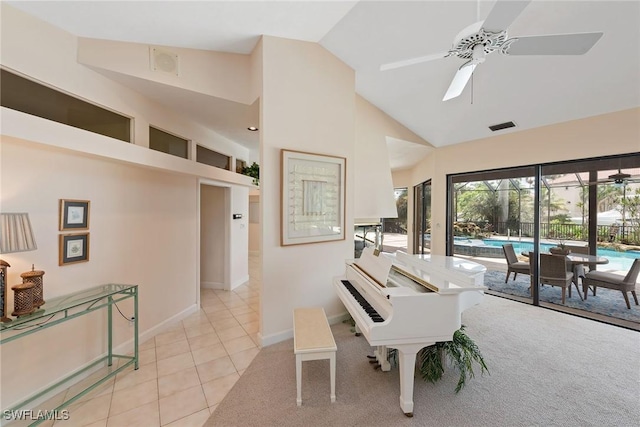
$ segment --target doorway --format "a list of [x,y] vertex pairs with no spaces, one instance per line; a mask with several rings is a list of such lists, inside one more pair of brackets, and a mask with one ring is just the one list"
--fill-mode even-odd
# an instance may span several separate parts
[[228,269],[229,245],[230,188],[226,187],[204,184],[200,184],[200,288],[230,290]]

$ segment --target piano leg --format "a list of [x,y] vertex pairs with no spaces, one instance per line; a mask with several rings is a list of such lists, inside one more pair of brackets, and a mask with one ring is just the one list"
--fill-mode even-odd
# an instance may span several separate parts
[[421,344],[415,344],[401,345],[397,346],[399,362],[400,386],[400,406],[406,416],[411,418],[413,415],[413,396],[415,368],[416,353],[422,348],[434,343],[423,343]]
[[355,332],[355,336],[361,336],[361,331],[357,324],[355,324],[354,328]]
[[374,353],[376,357],[378,364],[379,364],[382,371],[390,371],[391,367],[389,362],[388,359],[388,348],[385,346],[378,346]]

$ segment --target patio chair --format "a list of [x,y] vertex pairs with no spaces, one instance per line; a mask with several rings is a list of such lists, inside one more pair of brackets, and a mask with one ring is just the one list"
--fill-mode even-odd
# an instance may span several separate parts
[[565,245],[565,249],[566,247],[570,252],[571,253],[585,254],[589,254],[589,246],[579,246],[569,245]]
[[503,251],[507,262],[508,268],[507,274],[505,279],[505,283],[507,283],[511,272],[515,273],[514,274],[513,279],[515,280],[518,273],[530,275],[530,268],[529,263],[525,262],[519,261],[517,257],[512,244],[503,244]]
[[[540,256],[540,269],[539,274],[540,284],[546,284],[563,288],[562,289],[562,304],[565,304],[567,287],[569,290],[569,296],[571,296],[571,286],[573,279],[573,274],[571,271],[567,271],[567,263],[564,255],[557,255],[541,253]],[[530,263],[536,262],[534,258],[531,258]]]
[[[587,271],[589,271],[589,267],[583,264],[579,264],[574,266],[574,270],[573,270],[575,278],[574,282],[579,293],[578,282],[578,278],[584,278]],[[571,253],[584,254],[589,255],[589,246],[584,246],[564,245],[569,251]]]
[[593,270],[587,273],[582,282],[585,301],[587,298],[587,290],[589,286],[593,287],[594,296],[597,287],[602,287],[621,291],[624,297],[628,309],[632,309],[631,308],[627,292],[631,292],[636,305],[638,305],[638,298],[636,292],[636,281],[640,271],[640,259],[635,259],[630,269],[624,277],[614,273]]

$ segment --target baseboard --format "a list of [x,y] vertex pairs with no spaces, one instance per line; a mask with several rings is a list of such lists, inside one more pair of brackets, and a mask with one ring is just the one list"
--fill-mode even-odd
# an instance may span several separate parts
[[[191,315],[199,310],[198,305],[194,304],[188,308],[144,332],[139,334],[139,344],[140,344],[169,328],[175,323]],[[39,405],[45,402],[67,388],[71,387],[89,376],[96,371],[104,367],[99,365],[94,368],[86,372],[73,379],[35,400],[28,405],[32,408],[36,408]],[[78,368],[66,373],[30,394],[9,405],[6,405],[3,409],[9,408],[19,402],[23,402],[49,388],[65,378],[83,370],[86,367],[106,356],[108,352],[104,352]],[[133,353],[133,338],[113,348],[113,353],[124,355]],[[4,417],[0,417],[0,426],[6,425],[7,421]]]
[[231,284],[231,289],[229,290],[233,290],[249,281],[249,275],[247,275],[241,279],[238,280]]
[[264,335],[258,334],[261,342],[261,347],[265,347],[293,338],[293,328],[288,330],[268,335]]
[[[287,330],[265,336],[258,334],[258,338],[260,339],[261,343],[261,347],[269,346],[277,343],[283,341],[293,338],[293,328]],[[342,322],[350,318],[350,314],[348,312],[332,316],[327,318],[329,324],[332,325]]]
[[225,288],[224,283],[218,282],[200,282],[200,287],[203,288],[209,289],[224,290]]
[[[199,305],[194,304],[173,316],[164,320],[164,321],[149,329],[140,334],[139,335],[139,343],[143,343],[158,334],[163,332],[171,327],[176,323],[199,311]],[[132,339],[114,348],[114,352],[119,352],[123,354],[133,351],[133,339]]]

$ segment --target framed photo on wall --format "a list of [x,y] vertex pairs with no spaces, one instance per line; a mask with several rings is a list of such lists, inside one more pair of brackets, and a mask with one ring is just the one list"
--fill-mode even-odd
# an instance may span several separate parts
[[281,246],[314,243],[345,239],[345,193],[346,159],[340,157],[293,151],[281,149]]
[[59,231],[80,230],[87,230],[89,227],[89,213],[90,201],[80,200],[60,199],[60,220]]
[[76,233],[74,234],[63,234],[59,235],[59,265],[61,266],[81,262],[85,262],[89,261],[89,233]]

